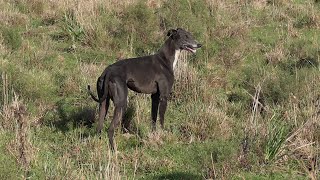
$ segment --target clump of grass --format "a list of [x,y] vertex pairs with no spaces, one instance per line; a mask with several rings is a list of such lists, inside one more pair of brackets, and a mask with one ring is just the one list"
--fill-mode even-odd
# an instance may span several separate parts
[[9,49],[12,51],[16,51],[17,50],[21,47],[22,41],[22,39],[19,30],[15,28],[9,27],[0,27],[0,31],[2,35],[3,41],[3,42],[7,47]]
[[40,15],[44,12],[45,8],[45,3],[42,1],[38,0],[34,0],[28,1],[23,0],[21,1],[15,1],[14,4],[17,9],[21,12],[26,14],[29,13],[34,13],[38,15]]
[[85,31],[84,29],[78,22],[73,11],[71,9],[64,14],[63,22],[64,22],[62,26],[69,35],[72,41],[73,42],[77,41],[81,41],[84,37],[85,35]]
[[11,4],[4,2],[0,2],[0,7],[2,7],[0,14],[0,17],[2,21],[0,23],[3,26],[9,26],[20,27],[18,28],[23,27],[29,23],[29,17],[26,15],[17,11],[12,4]]
[[299,28],[300,29],[305,27],[309,28],[313,26],[317,26],[318,24],[318,22],[320,18],[316,16],[312,15],[306,12],[302,12],[302,14],[300,11],[301,14],[296,20],[293,24],[293,25],[295,28]]
[[268,132],[266,142],[264,149],[264,158],[266,162],[270,162],[276,159],[279,154],[280,153],[287,138],[289,133],[289,128],[285,122],[284,123],[282,119],[277,119],[275,116],[273,120],[272,118],[268,127]]

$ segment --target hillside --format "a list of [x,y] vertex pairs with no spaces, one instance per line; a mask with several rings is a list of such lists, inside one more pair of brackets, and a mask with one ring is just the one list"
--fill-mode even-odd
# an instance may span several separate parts
[[[320,3],[316,0],[181,0],[126,0],[122,1],[110,0],[79,1],[67,0],[44,1],[40,0],[1,0],[0,5],[0,105],[0,179],[207,179],[320,179]],[[178,63],[174,88],[169,101],[165,119],[165,129],[151,133],[151,101],[150,96],[129,92],[129,105],[125,118],[131,119],[130,133],[123,133],[119,127],[116,133],[117,154],[110,153],[106,131],[113,115],[113,104],[109,109],[101,139],[96,135],[94,119],[97,119],[98,104],[91,99],[86,90],[88,84],[95,88],[96,81],[105,67],[121,59],[152,54],[163,45],[168,29],[181,27],[190,31],[203,46],[196,54],[183,53]]]

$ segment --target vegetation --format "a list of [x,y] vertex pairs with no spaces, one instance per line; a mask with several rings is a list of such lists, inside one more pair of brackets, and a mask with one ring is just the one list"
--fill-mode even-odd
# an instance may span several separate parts
[[[320,38],[320,2],[316,0],[241,0],[237,1],[193,0],[130,0],[120,1],[112,0],[80,1],[2,0],[0,4],[0,94],[0,179],[208,179],[320,179],[320,174]],[[117,153],[113,154],[109,150],[106,132],[112,114],[113,106],[109,111],[101,139],[96,134],[93,120],[97,118],[97,105],[86,92],[87,83],[94,86],[97,78],[106,66],[120,59],[150,54],[158,50],[166,38],[166,31],[177,26],[190,31],[203,46],[195,55],[183,53],[178,63],[174,88],[166,115],[165,129],[152,133],[150,115],[151,100],[149,96],[131,93],[126,118],[131,119],[130,133],[123,133],[120,128],[116,134]]]

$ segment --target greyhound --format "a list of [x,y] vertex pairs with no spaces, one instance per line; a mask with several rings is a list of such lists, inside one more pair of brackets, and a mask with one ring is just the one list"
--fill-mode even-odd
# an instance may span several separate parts
[[167,34],[168,38],[157,54],[140,57],[121,60],[108,66],[97,80],[97,90],[98,98],[94,95],[90,89],[90,85],[88,85],[88,92],[95,101],[99,103],[99,118],[97,128],[97,132],[100,134],[103,127],[103,122],[108,111],[110,98],[113,102],[115,107],[113,118],[108,130],[108,135],[110,147],[114,152],[114,130],[119,124],[127,107],[127,102],[128,88],[139,93],[151,94],[152,104],[151,110],[152,126],[152,130],[155,131],[158,111],[159,111],[161,129],[164,128],[164,117],[167,106],[167,100],[172,88],[174,80],[174,74],[173,70],[175,67],[181,50],[186,50],[190,52],[195,53],[202,45],[197,42],[190,33],[183,29],[179,28],[169,30]]

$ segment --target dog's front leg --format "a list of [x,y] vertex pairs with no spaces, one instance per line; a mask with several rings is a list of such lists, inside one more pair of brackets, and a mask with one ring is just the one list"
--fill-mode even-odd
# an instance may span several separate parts
[[160,103],[159,108],[160,124],[162,129],[164,129],[164,117],[167,106],[167,95],[163,96],[160,96]]
[[160,124],[162,129],[164,129],[164,117],[167,107],[167,100],[171,91],[173,83],[173,76],[172,78],[163,80],[158,83],[158,87],[160,96],[159,98],[160,102],[159,104],[159,108]]
[[152,131],[155,131],[156,129],[156,124],[158,111],[159,105],[159,96],[160,96],[158,92],[156,93],[151,95],[152,103],[151,115],[152,119]]

